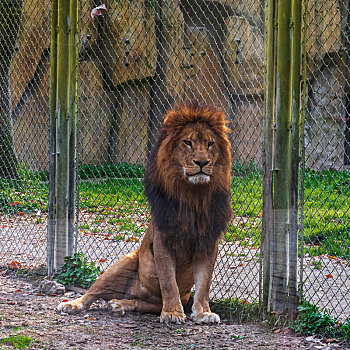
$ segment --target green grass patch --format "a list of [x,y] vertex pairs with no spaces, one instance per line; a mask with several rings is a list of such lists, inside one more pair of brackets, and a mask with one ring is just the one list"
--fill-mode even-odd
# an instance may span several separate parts
[[0,179],[0,214],[21,215],[28,213],[36,212],[40,210],[43,211],[47,211],[48,201],[48,192],[49,190],[48,183],[43,181],[42,172],[34,173],[30,172],[27,168],[20,166],[18,169],[19,177],[18,181],[12,182],[5,179]]
[[342,323],[338,320],[332,317],[326,312],[322,312],[314,305],[306,301],[304,301],[298,308],[298,314],[295,322],[289,327],[300,333],[307,335],[314,335],[318,337],[325,338],[335,338],[339,340],[350,340],[350,317],[346,322]]
[[305,174],[305,192],[304,196],[305,200],[304,209],[304,239],[305,245],[304,252],[312,256],[326,254],[343,258],[350,259],[350,171],[333,171],[335,170],[319,171],[307,170]]
[[117,208],[120,210],[120,214],[129,214],[143,207],[141,206],[146,206],[147,202],[143,192],[143,184],[142,180],[129,178],[124,179],[108,179],[100,182],[86,181],[81,182],[79,190],[80,194],[80,202],[81,208],[98,211],[102,214],[108,214],[108,208]]
[[143,178],[145,167],[140,164],[136,164],[123,163],[119,164],[105,164],[101,166],[89,165],[81,165],[79,168],[79,178],[82,180],[86,179],[103,178]]
[[13,346],[15,350],[16,349],[24,349],[28,348],[33,341],[28,335],[24,334],[14,334],[7,337],[1,338],[0,340],[0,344],[9,345]]

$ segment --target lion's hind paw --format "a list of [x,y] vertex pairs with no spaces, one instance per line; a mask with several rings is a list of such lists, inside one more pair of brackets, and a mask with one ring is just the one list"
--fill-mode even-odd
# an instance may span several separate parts
[[198,313],[197,315],[192,313],[191,317],[194,322],[199,324],[206,323],[204,324],[215,323],[220,323],[220,316],[215,313],[208,312]]
[[108,301],[108,306],[112,313],[116,314],[120,316],[123,316],[125,313],[125,309],[122,302],[119,300],[115,299]]
[[78,299],[72,300],[74,301],[64,302],[60,303],[57,308],[57,311],[66,313],[71,314],[73,314],[81,312],[83,309],[84,311],[84,305],[81,301],[79,297]]

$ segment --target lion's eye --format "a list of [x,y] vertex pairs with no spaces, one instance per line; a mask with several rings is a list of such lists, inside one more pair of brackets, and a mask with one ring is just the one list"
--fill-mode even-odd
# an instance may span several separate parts
[[215,143],[211,141],[209,142],[208,143],[208,148],[212,147],[214,144]]
[[192,142],[190,140],[186,139],[185,138],[184,142],[186,145],[192,148]]

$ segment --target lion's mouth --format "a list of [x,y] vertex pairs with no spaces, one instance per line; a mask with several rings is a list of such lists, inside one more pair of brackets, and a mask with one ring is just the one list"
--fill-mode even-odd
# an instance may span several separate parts
[[202,184],[209,183],[210,181],[210,176],[202,171],[199,171],[198,173],[191,175],[187,174],[187,175],[189,182],[193,183],[194,184]]

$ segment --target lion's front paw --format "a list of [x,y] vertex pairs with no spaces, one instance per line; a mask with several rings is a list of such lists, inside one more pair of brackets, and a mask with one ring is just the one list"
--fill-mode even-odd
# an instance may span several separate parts
[[183,311],[175,311],[177,310],[170,312],[162,311],[162,312],[160,316],[160,322],[163,323],[167,324],[172,323],[180,324],[185,322],[186,316]]
[[112,312],[120,316],[124,315],[125,314],[125,310],[123,306],[122,302],[116,299],[115,299],[108,301],[108,306]]
[[212,323],[220,323],[220,317],[216,313],[208,312],[204,312],[198,314],[192,313],[191,316],[192,320],[196,323],[200,324],[205,323],[207,324]]
[[84,304],[82,303],[81,298],[79,298],[72,301],[67,302],[63,302],[58,305],[57,309],[59,312],[63,312],[67,313],[72,314],[78,313],[84,310]]

